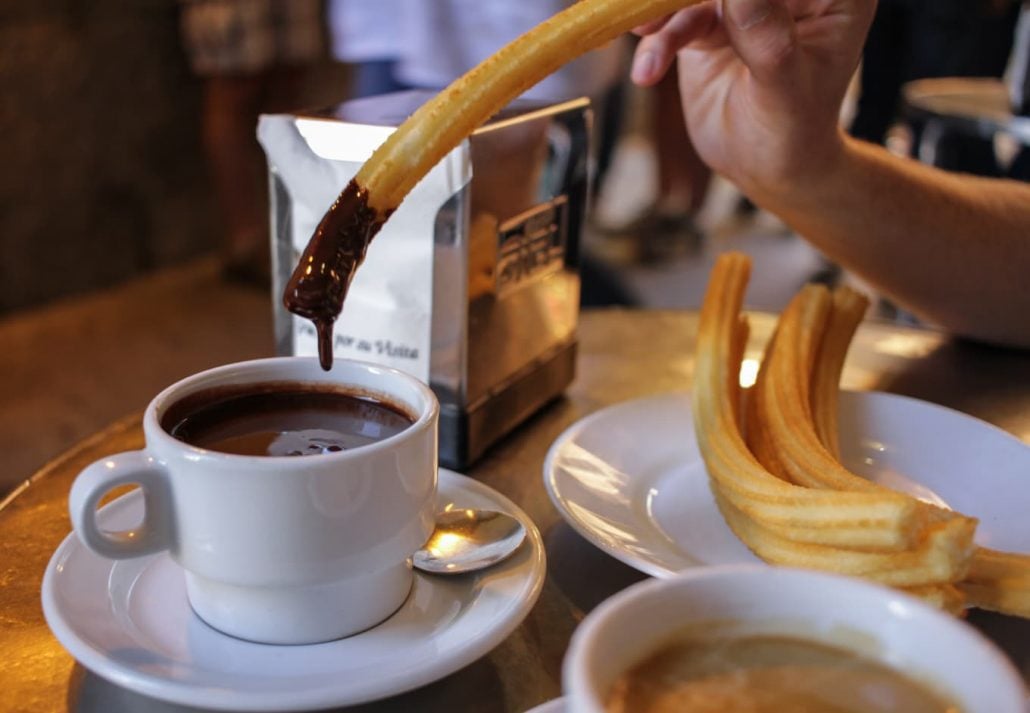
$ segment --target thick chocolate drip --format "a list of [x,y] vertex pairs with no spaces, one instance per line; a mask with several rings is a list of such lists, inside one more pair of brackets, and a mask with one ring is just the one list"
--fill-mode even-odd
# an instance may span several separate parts
[[390,214],[371,208],[368,203],[368,192],[352,180],[329,209],[318,225],[288,283],[283,298],[284,305],[291,313],[310,319],[315,325],[318,337],[320,363],[323,369],[330,370],[333,358],[332,327],[342,308],[345,297],[354,273],[363,260],[369,244]]

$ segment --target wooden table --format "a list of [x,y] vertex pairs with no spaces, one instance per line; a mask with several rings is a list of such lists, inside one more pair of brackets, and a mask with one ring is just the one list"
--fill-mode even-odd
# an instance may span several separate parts
[[[600,552],[566,525],[548,499],[542,483],[542,463],[548,446],[569,424],[601,407],[641,396],[691,388],[696,315],[692,312],[600,311],[582,315],[578,375],[567,396],[528,421],[467,473],[512,498],[535,520],[545,539],[549,568],[542,595],[526,621],[488,656],[436,683],[398,697],[357,708],[362,711],[524,711],[560,694],[560,664],[574,627],[597,603],[644,576]],[[112,685],[77,666],[52,636],[43,619],[39,601],[41,576],[53,551],[70,530],[65,503],[70,483],[81,467],[102,455],[142,445],[137,415],[129,415],[56,458],[2,505],[0,512],[0,574],[2,578],[3,618],[0,630],[0,711],[183,711],[188,709],[151,700]],[[848,361],[843,384],[852,389],[876,389],[908,395],[961,410],[995,424],[1030,443],[1030,354],[951,341],[936,333],[869,323],[861,327]],[[1030,673],[1030,627],[1026,622],[977,612],[971,619],[1009,652],[1024,674]],[[755,314],[748,356],[757,356],[774,323],[772,316]],[[104,366],[116,374],[121,366],[115,361]]]

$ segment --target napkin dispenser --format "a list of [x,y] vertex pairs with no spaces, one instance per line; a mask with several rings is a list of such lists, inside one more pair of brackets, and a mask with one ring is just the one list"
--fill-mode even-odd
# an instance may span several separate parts
[[[589,192],[590,109],[586,99],[554,104],[517,101],[499,113],[453,150],[413,189],[373,241],[355,277],[334,330],[334,355],[392,366],[417,376],[430,385],[440,400],[440,464],[454,468],[464,468],[518,424],[564,391],[574,376],[579,295],[578,250]],[[317,355],[315,332],[310,323],[287,312],[281,305],[282,289],[321,216],[360,166],[397,126],[433,94],[415,91],[349,101],[323,112],[261,116],[257,133],[268,159],[270,177],[274,308],[277,352],[288,355]]]

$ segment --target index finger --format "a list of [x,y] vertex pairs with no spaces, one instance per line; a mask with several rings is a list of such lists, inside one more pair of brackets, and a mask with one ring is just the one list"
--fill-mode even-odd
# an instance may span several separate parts
[[655,33],[661,30],[669,21],[673,15],[671,14],[658,19],[633,28],[632,33],[641,37]]

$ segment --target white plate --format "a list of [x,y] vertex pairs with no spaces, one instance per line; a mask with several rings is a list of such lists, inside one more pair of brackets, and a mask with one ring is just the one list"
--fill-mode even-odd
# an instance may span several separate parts
[[[182,573],[166,553],[117,562],[101,558],[85,548],[74,534],[68,536],[53,556],[43,579],[43,608],[49,626],[66,649],[87,668],[118,685],[158,699],[208,708],[243,710],[297,710],[354,704],[394,695],[438,680],[483,656],[511,633],[530,611],[540,592],[546,569],[541,534],[525,513],[498,492],[469,478],[440,469],[438,504],[501,510],[517,516],[527,528],[527,541],[511,559],[483,573],[443,578],[417,573],[411,596],[397,613],[374,629],[340,640],[311,646],[275,646],[247,642],[217,632],[199,620],[188,605]],[[110,530],[131,527],[143,515],[139,490],[117,499],[99,512],[100,523]]]
[[[707,483],[707,473],[695,439],[689,394],[681,393],[651,397],[617,404],[586,417],[565,431],[550,448],[544,467],[544,482],[552,501],[569,524],[592,543],[623,562],[653,576],[665,576],[692,566],[752,562],[759,560],[732,534],[716,507]],[[1030,448],[1005,431],[957,411],[907,397],[877,392],[842,392],[840,407],[842,460],[853,472],[979,518],[978,543],[1009,551],[1030,552],[1030,519],[1025,512],[1030,496]]]

